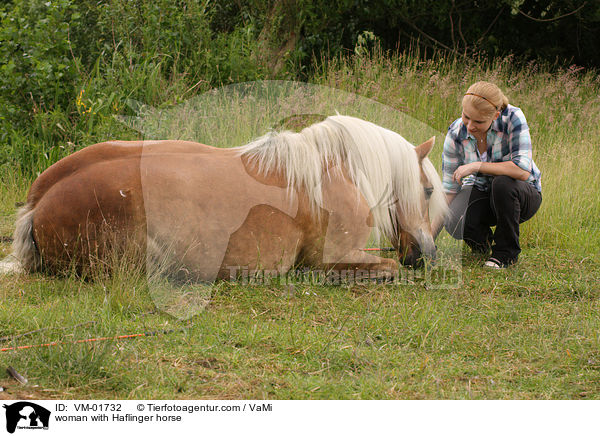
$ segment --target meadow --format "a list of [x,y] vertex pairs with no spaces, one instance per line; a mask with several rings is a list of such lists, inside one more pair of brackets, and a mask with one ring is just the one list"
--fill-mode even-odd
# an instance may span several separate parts
[[[176,318],[156,308],[143,274],[132,265],[117,263],[112,274],[99,273],[91,281],[75,276],[0,276],[0,348],[60,341],[61,345],[0,352],[0,368],[11,366],[29,379],[26,386],[0,375],[0,398],[107,398],[408,399],[600,399],[600,262],[597,257],[600,250],[600,75],[596,72],[536,63],[522,64],[510,57],[493,60],[436,57],[426,60],[414,52],[390,54],[374,50],[357,50],[355,54],[321,61],[307,81],[328,96],[321,107],[310,102],[279,113],[328,114],[338,112],[359,115],[397,131],[416,144],[436,134],[439,141],[430,158],[440,170],[441,144],[448,125],[460,115],[461,96],[472,81],[490,80],[502,88],[512,104],[522,108],[530,125],[536,165],[542,170],[543,204],[534,218],[521,226],[522,255],[518,264],[501,272],[481,269],[482,260],[461,249],[462,284],[445,289],[430,288],[419,276],[400,285],[361,283],[333,286],[299,283],[289,288],[276,280],[258,285],[222,282],[211,286],[209,305],[190,319]],[[6,155],[19,157],[0,167],[0,256],[8,255],[16,210],[37,172],[78,147],[108,139],[154,138],[166,135],[194,139],[221,146],[240,145],[274,126],[273,110],[247,110],[258,105],[224,92],[226,103],[212,107],[211,130],[202,129],[195,111],[184,110],[188,118],[176,115],[187,104],[204,110],[214,101],[205,84],[192,90],[176,77],[161,79],[151,65],[141,65],[121,88],[137,87],[136,99],[161,110],[168,122],[154,124],[151,107],[138,107],[115,89],[101,88],[106,82],[91,78],[74,103],[80,116],[72,125],[58,112],[37,118],[42,131],[74,130],[79,142],[56,145],[25,135],[2,145]],[[126,340],[73,344],[74,340],[165,330],[170,332]],[[447,234],[440,235],[440,244],[452,244]]]

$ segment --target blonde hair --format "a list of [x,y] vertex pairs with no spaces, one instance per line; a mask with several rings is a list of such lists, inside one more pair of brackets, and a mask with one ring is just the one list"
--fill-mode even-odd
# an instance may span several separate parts
[[483,81],[479,81],[471,85],[465,94],[462,101],[463,107],[467,101],[469,103],[484,116],[493,116],[496,111],[502,111],[507,107],[509,103],[508,99],[496,85],[492,83]]

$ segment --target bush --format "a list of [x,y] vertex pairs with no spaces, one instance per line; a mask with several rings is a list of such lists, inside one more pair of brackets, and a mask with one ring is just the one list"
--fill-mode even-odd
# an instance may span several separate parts
[[[7,4],[0,8],[0,163],[18,164],[24,172],[35,173],[74,149],[70,144],[85,145],[102,139],[135,137],[135,132],[129,132],[115,120],[113,115],[127,113],[126,100],[133,99],[155,106],[172,104],[215,85],[264,78],[267,72],[254,60],[258,45],[253,23],[237,25],[228,32],[215,33],[209,25],[214,13],[207,1],[188,0],[170,1],[115,0],[109,1],[85,0],[24,0]],[[38,156],[26,158],[29,153]]]
[[0,11],[0,101],[2,105],[0,116],[17,122],[27,115],[35,112],[48,110],[56,106],[63,106],[67,104],[78,76],[77,59],[72,56],[69,38],[70,29],[79,25],[81,16],[73,5],[71,0],[63,0],[43,2],[32,0],[25,0],[12,4],[12,9]]

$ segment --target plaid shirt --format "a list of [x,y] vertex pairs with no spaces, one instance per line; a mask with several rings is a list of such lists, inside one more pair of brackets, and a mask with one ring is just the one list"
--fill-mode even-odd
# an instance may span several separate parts
[[[517,107],[508,105],[492,123],[487,135],[487,162],[513,161],[520,168],[530,173],[527,182],[531,183],[541,193],[541,173],[532,159],[532,148],[528,125],[523,112]],[[461,165],[482,161],[477,146],[477,142],[473,135],[469,134],[460,117],[452,123],[448,129],[444,144],[442,166],[444,192],[449,193],[457,193],[462,186],[452,179],[454,171]],[[492,180],[493,176],[476,173],[463,178],[463,185],[474,185],[482,191],[488,191]]]

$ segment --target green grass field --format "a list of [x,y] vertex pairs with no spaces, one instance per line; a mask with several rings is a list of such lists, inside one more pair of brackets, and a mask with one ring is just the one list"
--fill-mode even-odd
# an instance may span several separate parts
[[[310,82],[370,98],[369,104],[335,101],[322,107],[302,106],[321,113],[339,110],[365,117],[401,133],[416,144],[434,134],[442,135],[431,158],[439,169],[442,137],[448,125],[460,115],[461,95],[472,81],[489,80],[497,83],[528,118],[534,145],[534,159],[542,171],[543,203],[535,218],[521,226],[521,262],[505,271],[483,271],[480,260],[464,251],[461,287],[433,290],[419,280],[401,285],[365,284],[330,286],[299,284],[292,290],[275,282],[261,285],[214,284],[208,307],[186,322],[157,311],[144,278],[125,270],[87,282],[77,277],[0,276],[0,348],[63,341],[57,346],[0,352],[0,369],[11,366],[30,380],[25,386],[0,374],[1,398],[128,398],[411,399],[600,399],[600,259],[600,195],[600,75],[528,64],[516,67],[510,58],[495,62],[434,60],[425,62],[411,55],[386,56],[376,53],[325,62]],[[9,236],[13,229],[16,202],[23,202],[32,179],[7,165],[0,171],[0,236]],[[223,146],[237,145],[261,133],[271,121],[266,114],[235,110],[238,124],[217,126],[204,141]],[[172,333],[130,339],[71,344],[74,340],[175,329]],[[169,124],[166,130],[145,130],[145,138],[169,133],[198,138],[192,125]],[[0,257],[9,254],[9,243],[1,242]],[[232,107],[244,107],[251,103],[234,100]],[[129,139],[141,135],[123,127]],[[147,88],[158,86],[148,77]]]

